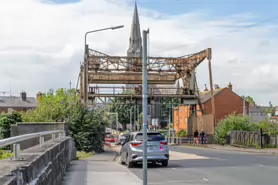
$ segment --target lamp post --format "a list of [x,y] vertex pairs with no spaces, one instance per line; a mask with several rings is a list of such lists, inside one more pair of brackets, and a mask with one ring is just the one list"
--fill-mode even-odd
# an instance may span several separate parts
[[109,30],[114,30],[119,29],[124,27],[124,25],[122,25],[118,26],[111,27],[100,29],[89,31],[85,33],[84,52],[84,82],[83,86],[84,86],[83,92],[83,96],[84,106],[87,107],[87,56],[88,52],[87,37],[88,34],[102,31]]
[[117,134],[119,132],[118,127],[118,113],[117,112],[115,113],[108,112],[108,115],[116,115],[116,126]]

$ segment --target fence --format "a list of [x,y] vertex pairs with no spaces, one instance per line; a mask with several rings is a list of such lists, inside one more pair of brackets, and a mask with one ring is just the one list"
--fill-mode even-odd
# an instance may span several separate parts
[[44,141],[45,136],[52,135],[52,140],[56,140],[56,136],[58,133],[58,137],[59,139],[65,136],[65,131],[63,130],[55,130],[53,131],[48,131],[35,133],[22,135],[0,140],[0,148],[3,147],[11,145],[13,145],[14,159],[19,160],[20,158],[20,150],[21,150],[20,146],[20,142],[25,141],[30,139],[39,138],[41,148],[42,147],[45,145],[45,139]]
[[248,147],[260,147],[261,141],[261,136],[262,138],[263,146],[269,147],[267,146],[277,147],[277,137],[275,136],[269,136],[266,134],[261,135],[260,133],[256,132],[238,131],[231,131],[230,136],[230,144],[232,145],[236,145]]
[[169,137],[167,138],[167,142],[170,144],[176,144],[180,145],[181,144],[198,145],[207,145],[208,143],[208,138],[209,137],[205,136],[203,142],[202,141],[202,137],[198,136],[200,137],[186,137],[182,138],[176,137]]

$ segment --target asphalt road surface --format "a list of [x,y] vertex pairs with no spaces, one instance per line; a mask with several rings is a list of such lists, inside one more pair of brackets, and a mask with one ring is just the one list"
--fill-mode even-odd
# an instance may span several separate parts
[[[169,163],[169,167],[165,168],[158,165],[154,166],[149,166],[148,173],[148,185],[176,185],[180,184],[201,185],[205,184],[218,185],[260,185],[264,184],[273,185],[278,185],[278,156],[273,156],[267,155],[242,153],[238,152],[222,151],[212,149],[198,148],[170,147],[171,151],[175,151],[175,156]],[[141,166],[139,166],[130,169],[131,172],[141,179],[142,179],[142,170]]]

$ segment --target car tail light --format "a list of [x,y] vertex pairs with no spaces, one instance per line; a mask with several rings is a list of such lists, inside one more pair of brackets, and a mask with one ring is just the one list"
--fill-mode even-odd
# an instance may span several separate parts
[[131,143],[132,147],[137,147],[141,145],[142,145],[142,141],[134,141]]
[[167,145],[168,144],[167,141],[160,141],[160,144],[163,145]]

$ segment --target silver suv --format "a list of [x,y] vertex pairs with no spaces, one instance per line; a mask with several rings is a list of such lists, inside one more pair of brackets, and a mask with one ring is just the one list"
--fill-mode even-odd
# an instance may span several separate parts
[[[141,132],[134,132],[136,133],[131,133],[127,136],[125,141],[123,142],[122,143],[121,156],[121,160],[120,158],[122,164],[127,164],[128,168],[132,167],[133,165],[137,163],[141,163],[143,159],[143,133]],[[169,149],[167,145],[167,142],[162,134],[158,132],[148,132],[147,135],[148,140],[147,141],[147,156],[148,162],[150,162],[154,164],[156,164],[156,162],[162,163],[163,168],[168,166],[169,156]]]

